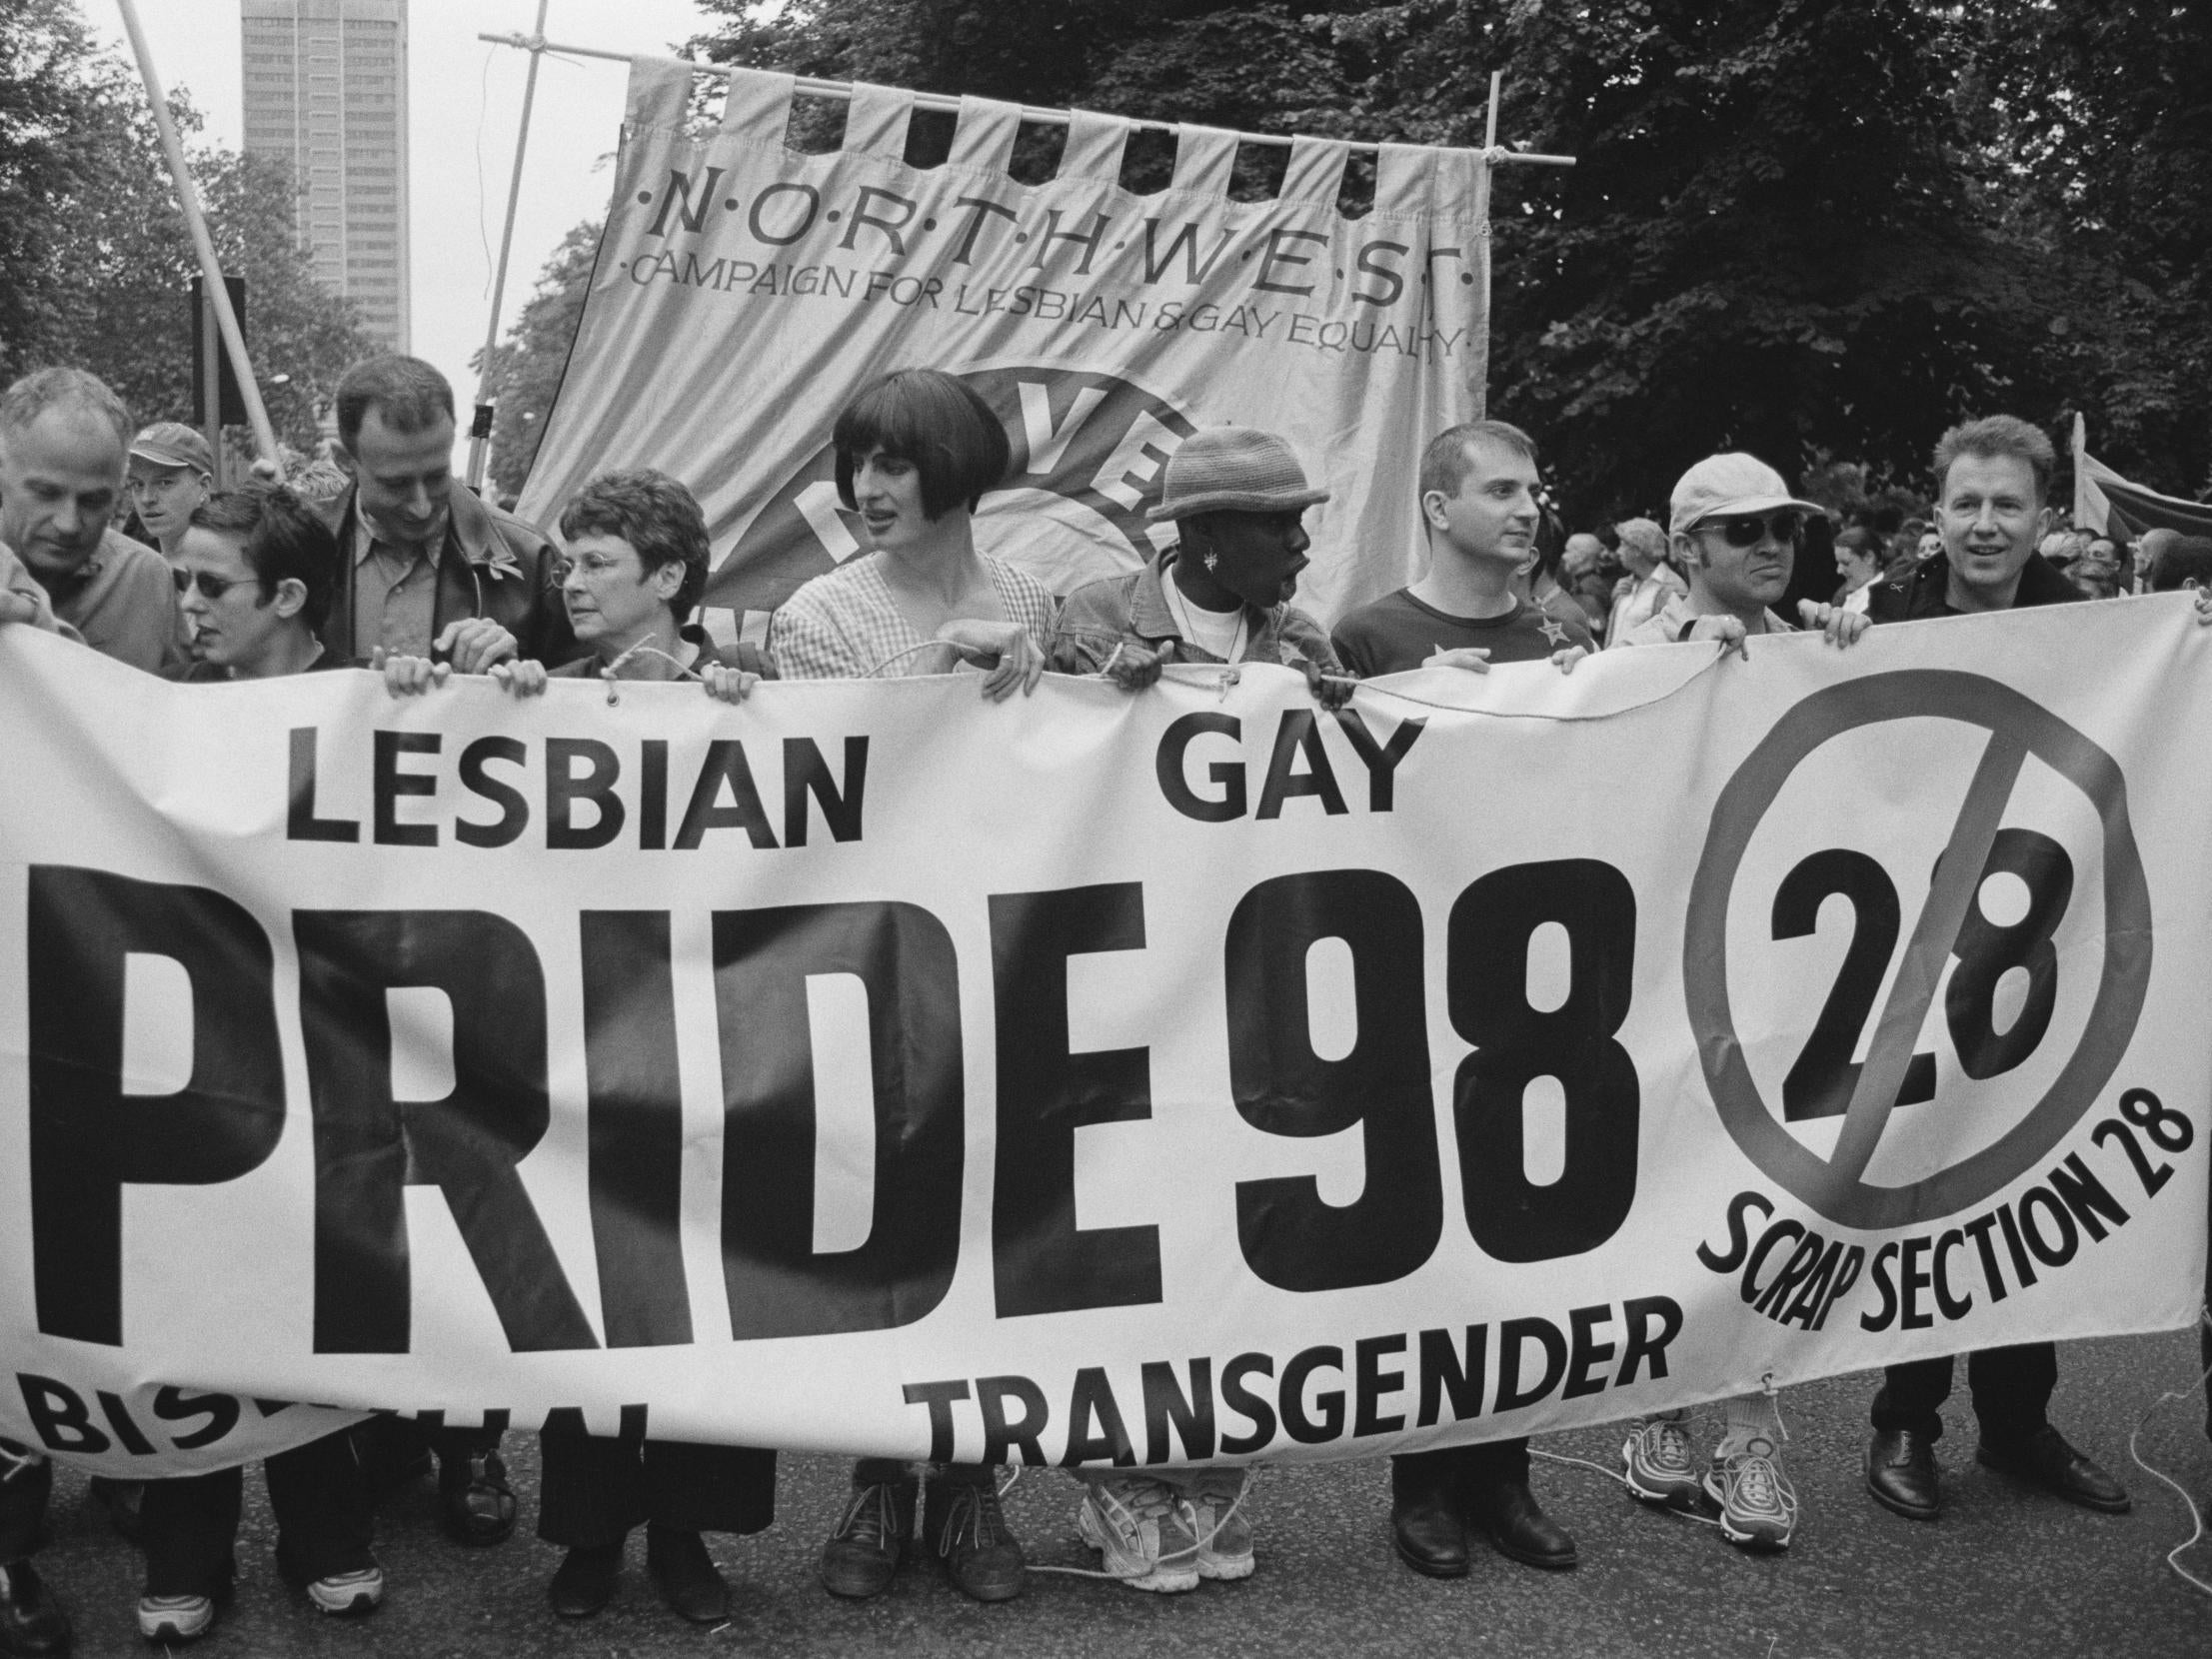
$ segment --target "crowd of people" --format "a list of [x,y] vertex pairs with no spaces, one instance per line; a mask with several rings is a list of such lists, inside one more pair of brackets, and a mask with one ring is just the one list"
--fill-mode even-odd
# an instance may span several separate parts
[[[423,695],[456,675],[486,675],[520,698],[564,677],[698,682],[709,696],[738,703],[764,680],[978,673],[981,695],[1002,700],[1034,689],[1045,672],[1103,676],[1138,696],[1170,665],[1268,663],[1296,668],[1323,706],[1341,706],[1362,678],[1436,666],[1476,673],[1522,661],[1570,672],[1592,652],[1812,629],[1841,651],[1878,623],[2077,601],[2126,586],[2164,589],[2212,584],[2212,541],[2150,536],[2134,548],[2053,528],[2051,443],[2031,424],[2000,414],[1951,429],[1934,452],[1932,521],[1839,526],[1753,455],[1716,454],[1687,468],[1657,517],[1566,537],[1543,506],[1536,444],[1507,423],[1481,420],[1437,434],[1420,460],[1416,502],[1428,560],[1419,579],[1324,626],[1292,601],[1311,552],[1303,514],[1326,498],[1281,436],[1233,426],[1196,431],[1168,461],[1150,517],[1174,538],[1151,562],[1061,596],[977,546],[972,516],[1011,468],[1005,428],[970,386],[926,368],[888,374],[855,397],[835,427],[837,492],[865,529],[868,551],[807,584],[774,614],[764,646],[717,641],[697,621],[711,556],[700,504],[661,471],[618,471],[590,481],[561,512],[559,545],[454,480],[452,390],[427,363],[387,355],[352,368],[337,394],[335,465],[220,492],[205,439],[172,422],[137,430],[109,387],[77,369],[43,369],[0,393],[0,622],[56,632],[141,671],[195,683],[371,667],[395,696]],[[559,1413],[542,1428],[538,1534],[566,1551],[548,1591],[556,1615],[588,1618],[613,1597],[629,1533],[644,1525],[649,1576],[677,1614],[710,1625],[727,1617],[730,1596],[701,1535],[761,1531],[774,1517],[775,1451],[599,1436]],[[445,1529],[463,1545],[498,1545],[519,1521],[496,1431],[380,1417],[265,1460],[281,1572],[326,1613],[367,1613],[385,1593],[371,1538],[379,1495],[435,1469]],[[1028,1568],[991,1467],[864,1458],[820,1559],[824,1590],[849,1599],[881,1595],[910,1554],[938,1561],[958,1590],[987,1603],[1020,1595]],[[1076,1524],[1108,1573],[1137,1590],[1172,1593],[1255,1570],[1245,1469],[1209,1466],[1082,1472]],[[1465,1575],[1473,1542],[1537,1569],[1574,1567],[1575,1541],[1531,1490],[1528,1441],[1507,1439],[1391,1458],[1392,1538],[1409,1568],[1438,1578]],[[1639,1499],[1712,1512],[1736,1545],[1784,1549],[1798,1521],[1775,1396],[1759,1391],[1721,1403],[1719,1437],[1701,1463],[1683,1411],[1627,1424],[1622,1478]],[[150,1640],[187,1641],[213,1628],[233,1576],[243,1477],[227,1471],[94,1488],[147,1562],[138,1625]],[[2076,1505],[2116,1513],[2130,1502],[2116,1481],[2047,1422],[2056,1350],[2042,1343],[1975,1353],[1968,1368],[1983,1462]],[[1896,1514],[1930,1520],[1942,1507],[1934,1449],[1954,1367],[1942,1358],[1892,1366],[1871,1404],[1866,1489]],[[0,1655],[54,1655],[70,1646],[67,1613],[33,1563],[52,1472],[36,1450],[0,1441]],[[116,527],[127,505],[143,541]]]

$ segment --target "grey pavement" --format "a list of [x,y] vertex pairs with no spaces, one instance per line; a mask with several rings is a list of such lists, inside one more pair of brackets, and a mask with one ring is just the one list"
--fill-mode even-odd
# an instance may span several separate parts
[[[381,1515],[378,1546],[389,1582],[386,1606],[360,1622],[321,1617],[275,1576],[272,1526],[258,1475],[249,1479],[237,1603],[198,1653],[393,1659],[898,1654],[1119,1655],[1470,1654],[1653,1656],[2034,1659],[2047,1655],[2212,1655],[2212,1599],[2175,1576],[2162,1558],[2192,1530],[2185,1505],[2129,1460],[2128,1432],[2164,1390],[2187,1394],[2157,1409],[2142,1437],[2143,1454],[2204,1503],[2212,1499],[2212,1447],[2205,1442],[2194,1338],[2176,1333],[2063,1347],[2054,1421],[2130,1486],[2134,1513],[2101,1517],[2019,1489],[1976,1464],[1962,1372],[1939,1449],[1947,1508],[1936,1524],[1898,1519],[1871,1503],[1859,1481],[1872,1376],[1843,1377],[1787,1391],[1783,1404],[1803,1520],[1787,1555],[1754,1559],[1730,1547],[1711,1526],[1641,1508],[1617,1484],[1588,1469],[1538,1462],[1534,1484],[1547,1507],[1577,1535],[1582,1564],[1572,1573],[1538,1573],[1483,1551],[1467,1580],[1425,1581],[1399,1565],[1390,1548],[1386,1470],[1380,1460],[1264,1468],[1252,1498],[1260,1565],[1253,1579],[1162,1598],[1092,1579],[1034,1572],[1024,1598],[997,1608],[970,1603],[932,1573],[913,1568],[877,1603],[836,1603],[815,1584],[814,1559],[846,1487],[845,1465],[824,1456],[784,1461],[776,1526],[755,1538],[709,1540],[738,1595],[732,1624],[712,1632],[681,1624],[653,1595],[636,1534],[615,1605],[574,1626],[551,1617],[543,1593],[560,1553],[535,1539],[535,1439],[507,1437],[525,1524],[508,1545],[476,1553],[448,1545],[437,1532],[429,1482],[394,1500]],[[83,1477],[63,1472],[42,1567],[72,1607],[83,1655],[145,1655],[132,1623],[140,1563],[86,1498]],[[1073,1525],[1075,1484],[1065,1473],[1026,1471],[1007,1502],[1034,1565],[1095,1568]],[[1619,1430],[1603,1427],[1538,1439],[1537,1449],[1617,1467]],[[2181,1559],[2212,1582],[2212,1539]],[[1718,1425],[1700,1412],[1701,1447]]]

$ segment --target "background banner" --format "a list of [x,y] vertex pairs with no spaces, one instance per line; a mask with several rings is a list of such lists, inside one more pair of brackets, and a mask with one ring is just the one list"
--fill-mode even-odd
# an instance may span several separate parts
[[2212,639],[2171,596],[1876,630],[1854,650],[1762,638],[1743,660],[1693,645],[1369,684],[1332,717],[1288,670],[1194,671],[1141,696],[1066,678],[994,707],[972,679],[772,684],[733,710],[686,686],[564,684],[517,704],[480,679],[398,702],[368,673],[178,688],[26,629],[0,632],[0,1433],[120,1473],[200,1467],[266,1448],[289,1401],[537,1423],[553,1407],[683,1440],[1048,1463],[1347,1456],[1550,1429],[1927,1354],[2189,1324],[2204,1269],[2208,818],[2197,739],[2212,711]]
[[1195,427],[1234,423],[1280,432],[1333,499],[1307,516],[1315,551],[1300,601],[1325,618],[1403,585],[1420,544],[1414,502],[1421,445],[1463,413],[1469,354],[1481,329],[1483,238],[1477,235],[1475,153],[1382,145],[1371,212],[1349,220],[1337,208],[1349,147],[1339,140],[1295,139],[1275,198],[1230,200],[1236,134],[1182,126],[1170,185],[1146,197],[1119,188],[1120,161],[1133,122],[1077,111],[1056,176],[1032,186],[1010,176],[1019,106],[966,98],[947,162],[924,171],[904,161],[913,93],[858,87],[840,150],[809,155],[786,148],[792,77],[738,69],[718,131],[687,126],[692,69],[672,60],[637,60],[610,214],[574,350],[519,510],[546,525],[587,478],[612,468],[656,465],[679,476],[703,502],[718,559],[706,604],[712,611],[770,611],[800,584],[861,550],[856,524],[837,506],[830,441],[837,413],[864,384],[897,367],[935,367],[967,378],[1005,420],[1014,451],[1013,485],[984,498],[978,543],[1061,591],[1132,568],[1172,532],[1145,522],[1166,459]]

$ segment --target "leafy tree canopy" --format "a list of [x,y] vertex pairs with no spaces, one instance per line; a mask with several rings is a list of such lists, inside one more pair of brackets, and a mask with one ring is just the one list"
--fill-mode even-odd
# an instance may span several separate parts
[[[190,284],[199,271],[140,81],[124,63],[96,50],[68,0],[0,0],[0,380],[56,362],[87,368],[112,384],[141,423],[192,417]],[[314,282],[309,250],[294,240],[295,185],[289,167],[265,158],[200,147],[189,158],[220,264],[247,281],[249,350],[279,439],[303,451],[316,445],[318,417],[346,364],[373,351],[352,305]],[[188,103],[172,98],[173,111],[188,135],[201,125]]]
[[[1923,486],[1932,441],[1957,419],[2005,409],[2057,429],[2080,409],[2100,455],[2152,487],[2182,495],[2211,479],[2212,427],[2201,389],[2212,382],[2212,9],[2094,0],[2002,0],[1964,8],[1900,0],[1620,0],[1598,7],[1539,0],[702,0],[718,21],[693,50],[716,61],[1234,128],[1455,145],[1479,144],[1490,72],[1506,76],[1500,137],[1519,147],[1576,156],[1573,170],[1500,169],[1495,197],[1491,411],[1535,432],[1576,523],[1654,508],[1687,463],[1718,448],[1749,448],[1794,475],[1838,458],[1861,467],[1868,493]],[[1132,142],[1125,183],[1156,187],[1171,156]],[[909,159],[938,160],[947,124],[916,120]],[[1053,138],[1029,134],[1015,164],[1025,177]],[[585,272],[566,247],[547,274]]]

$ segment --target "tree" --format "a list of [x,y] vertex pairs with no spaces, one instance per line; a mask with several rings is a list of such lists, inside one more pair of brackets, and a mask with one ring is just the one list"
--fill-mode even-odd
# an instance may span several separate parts
[[[1657,505],[1685,464],[1714,449],[1747,447],[1791,473],[1831,456],[1866,466],[1870,488],[1921,485],[1933,439],[1958,418],[2004,409],[2056,428],[2072,407],[2094,407],[2111,451],[2169,489],[2203,474],[2212,432],[2202,396],[2212,348],[2212,13],[2116,0],[1994,0],[1982,7],[1928,6],[1917,0],[1632,0],[1596,7],[1523,0],[1124,0],[1040,7],[1013,0],[706,1],[727,22],[693,45],[720,61],[1220,126],[1465,146],[1479,143],[1490,71],[1506,74],[1505,139],[1579,160],[1570,173],[1500,170],[1494,204],[1492,411],[1535,431],[1576,523]],[[1164,179],[1165,156],[1133,141],[1123,182],[1149,189]],[[931,160],[919,120],[908,159]]]
[[[489,473],[501,496],[519,496],[535,458],[547,415],[558,392],[581,317],[603,227],[596,221],[573,228],[542,271],[535,289],[494,354],[490,382],[496,405]],[[471,365],[482,369],[481,355]]]
[[[140,83],[117,59],[94,51],[80,23],[59,0],[0,0],[0,369],[9,379],[41,364],[70,363],[93,371],[114,386],[139,421],[190,420],[195,406],[189,291],[198,266]],[[318,441],[318,419],[347,363],[374,350],[351,304],[314,282],[308,249],[296,242],[293,178],[284,163],[203,147],[189,157],[220,264],[249,283],[249,349],[278,437],[304,451]],[[172,113],[188,135],[201,125],[186,101],[172,99]]]
[[2141,5],[2122,0],[2016,0],[1976,14],[1976,86],[1985,171],[2062,289],[2045,343],[2046,374],[2089,419],[2094,449],[2130,475],[2166,493],[2212,492],[2212,413],[2204,394],[2212,379],[2212,14],[2200,6]]

